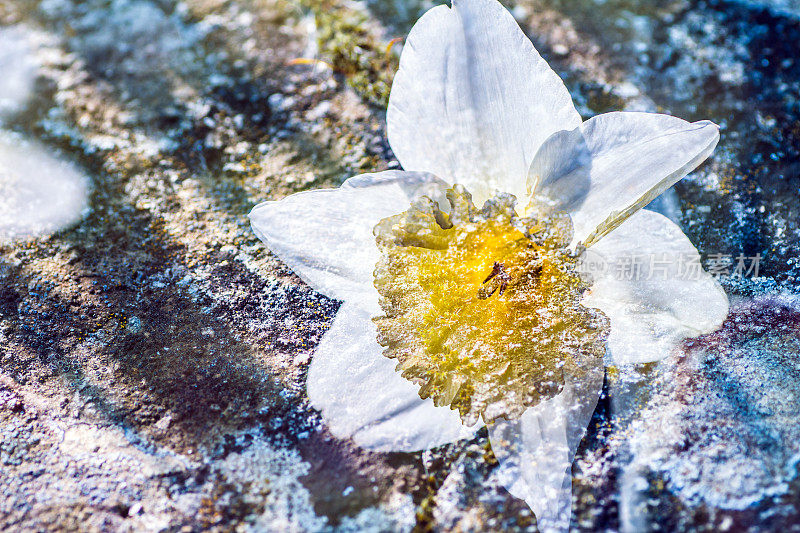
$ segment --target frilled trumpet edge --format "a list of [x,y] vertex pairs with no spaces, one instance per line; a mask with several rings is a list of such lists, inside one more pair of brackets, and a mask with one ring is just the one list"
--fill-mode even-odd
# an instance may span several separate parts
[[578,378],[602,362],[610,323],[603,313],[579,304],[587,285],[576,270],[579,252],[569,250],[573,227],[568,215],[534,208],[530,217],[519,217],[513,209],[517,198],[508,194],[497,195],[477,210],[468,191],[458,185],[446,191],[450,209],[445,213],[434,200],[424,197],[404,212],[380,221],[374,230],[381,257],[375,269],[375,283],[384,315],[374,318],[384,355],[397,361],[400,374],[420,386],[420,398],[432,398],[436,405],[458,410],[464,423],[472,426],[481,416],[487,424],[500,417],[509,420],[519,418],[526,409],[561,393],[567,373]]

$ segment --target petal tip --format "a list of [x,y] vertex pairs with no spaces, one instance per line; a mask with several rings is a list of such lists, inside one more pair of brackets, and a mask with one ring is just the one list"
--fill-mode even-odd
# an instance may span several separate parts
[[695,123],[699,125],[703,128],[706,128],[713,129],[717,135],[718,137],[721,128],[718,124],[710,120],[702,120]]

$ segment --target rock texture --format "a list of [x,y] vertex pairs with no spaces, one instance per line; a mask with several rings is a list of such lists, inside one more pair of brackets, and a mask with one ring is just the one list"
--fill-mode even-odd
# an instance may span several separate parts
[[[27,43],[9,64],[22,65],[13,94],[2,102],[2,134],[35,140],[90,178],[89,204],[80,221],[50,235],[0,243],[0,530],[162,531],[428,531],[536,530],[532,512],[498,485],[486,435],[422,454],[372,454],[331,436],[304,394],[304,371],[339,304],[314,293],[255,239],[245,215],[255,203],[310,188],[332,187],[358,172],[398,167],[385,140],[383,101],[397,58],[384,52],[390,39],[403,36],[428,3],[414,0],[360,3],[269,0],[7,0],[0,4],[0,25]],[[800,308],[795,297],[800,271],[800,58],[800,15],[795,1],[521,0],[507,3],[542,53],[564,77],[584,116],[615,109],[662,110],[691,120],[709,118],[722,125],[722,141],[712,160],[673,189],[657,206],[679,222],[706,259],[715,254],[762,256],[759,276],[722,280],[735,306],[723,330],[692,342],[658,366],[608,371],[605,392],[576,460],[573,527],[577,530],[788,531],[800,524],[798,421],[800,390]]]

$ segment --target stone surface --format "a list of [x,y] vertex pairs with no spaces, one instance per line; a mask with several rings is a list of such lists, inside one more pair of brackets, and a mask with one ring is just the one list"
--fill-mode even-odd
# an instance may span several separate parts
[[[146,530],[435,531],[536,530],[531,511],[498,485],[485,431],[474,440],[419,454],[371,454],[332,436],[305,397],[305,371],[339,304],[312,292],[251,234],[245,214],[255,203],[310,188],[335,186],[354,173],[397,167],[385,139],[384,113],[379,105],[396,59],[383,60],[387,41],[404,35],[428,2],[331,2],[344,21],[331,31],[330,7],[312,0],[194,0],[177,3],[148,0],[6,0],[0,4],[0,36],[33,35],[4,79],[23,79],[2,111],[4,134],[43,144],[89,179],[88,209],[79,221],[46,235],[0,245],[0,530]],[[692,342],[659,365],[608,371],[605,392],[576,460],[573,527],[578,530],[786,531],[800,523],[797,418],[800,388],[798,310],[800,188],[800,20],[795,2],[521,0],[507,4],[567,84],[584,117],[614,109],[663,110],[690,120],[709,118],[722,125],[722,141],[712,160],[677,186],[658,206],[678,221],[707,261],[715,254],[762,254],[760,276],[722,280],[735,305],[722,331]],[[292,60],[315,56],[334,67]]]

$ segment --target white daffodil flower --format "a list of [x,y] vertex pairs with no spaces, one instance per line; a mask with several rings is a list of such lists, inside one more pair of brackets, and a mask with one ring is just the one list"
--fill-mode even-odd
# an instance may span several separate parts
[[[407,38],[391,93],[387,117],[389,142],[405,171],[388,171],[351,177],[339,189],[309,191],[257,205],[249,215],[256,235],[312,288],[344,303],[315,352],[308,373],[307,394],[335,435],[376,451],[418,451],[472,436],[480,424],[466,425],[482,418],[487,423],[492,448],[500,464],[497,474],[512,495],[524,499],[535,512],[541,530],[563,530],[569,527],[572,460],[601,392],[605,364],[641,363],[662,359],[685,339],[717,329],[728,314],[728,299],[716,281],[699,267],[686,276],[687,265],[699,265],[699,254],[677,225],[658,213],[641,209],[709,156],[719,140],[717,125],[707,121],[691,123],[661,114],[614,112],[582,121],[562,81],[542,59],[507,10],[495,0],[454,0],[453,7],[435,6],[418,21]],[[573,262],[603,265],[590,273],[588,288],[579,284]],[[480,211],[470,202],[468,191],[474,201],[487,204]],[[521,207],[515,213],[510,194]]]

